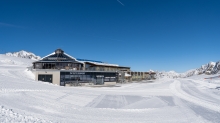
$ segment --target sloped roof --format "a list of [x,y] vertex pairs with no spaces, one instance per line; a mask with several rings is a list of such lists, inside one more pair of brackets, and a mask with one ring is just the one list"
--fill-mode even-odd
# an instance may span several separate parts
[[61,54],[52,53],[48,55],[47,56],[42,58],[41,60],[50,60],[48,61],[52,60],[50,61],[56,60],[67,61],[71,61],[72,60],[76,61],[77,60],[73,57],[65,53]]
[[95,62],[85,61],[83,62],[88,63],[96,65],[109,66],[113,66],[118,67],[120,65],[114,64],[102,63]]
[[47,62],[52,61],[62,62],[69,61],[75,61],[83,64],[85,63],[94,64],[92,65],[107,66],[121,67],[123,67],[116,64],[111,64],[99,61],[92,60],[82,59],[77,59],[66,53],[62,50],[60,49],[56,49],[58,50],[54,50],[56,51],[46,56],[41,58],[40,61],[49,61]]
[[48,55],[41,58],[40,60],[43,60],[45,58],[55,54],[54,52],[50,54],[48,54]]
[[89,62],[90,62],[103,63],[105,62],[94,60],[83,59],[77,58],[78,61]]
[[85,63],[77,60],[77,59],[66,53],[63,53],[57,54],[54,52],[50,54],[49,54],[46,56],[41,58],[40,61],[74,61],[82,63]]

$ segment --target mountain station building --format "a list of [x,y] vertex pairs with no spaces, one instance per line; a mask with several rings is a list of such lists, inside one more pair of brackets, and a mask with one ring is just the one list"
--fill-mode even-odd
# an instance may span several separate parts
[[151,77],[153,74],[152,72],[150,76],[150,74],[146,72],[132,72],[129,67],[120,66],[116,64],[109,64],[104,62],[92,60],[82,59],[77,59],[67,54],[61,49],[57,49],[52,53],[40,59],[39,61],[33,62],[32,71],[35,75],[35,80],[39,81],[48,82],[62,86],[84,85],[114,85],[118,82],[125,81],[131,81],[137,79],[143,79],[143,77],[147,78]]

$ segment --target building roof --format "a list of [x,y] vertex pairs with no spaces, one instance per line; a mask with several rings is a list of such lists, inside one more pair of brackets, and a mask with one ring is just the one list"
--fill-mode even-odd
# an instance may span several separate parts
[[[73,60],[78,61],[77,59],[65,53],[61,54],[57,54],[54,52],[40,59],[41,60],[50,60],[50,58],[56,58],[56,60],[59,60],[60,57],[61,61],[65,61],[69,60],[69,61]],[[65,58],[65,60],[63,59],[61,58]]]
[[131,68],[129,67],[123,67],[116,64],[111,64],[100,61],[95,60],[81,59],[77,59],[66,53],[61,49],[56,49],[58,50],[54,50],[56,51],[52,53],[44,57],[43,57],[38,61],[36,62],[78,62],[83,64],[86,63],[99,66],[110,66],[114,67],[127,68]]
[[54,50],[56,51],[46,56],[41,58],[39,61],[49,62],[50,61],[59,62],[57,61],[61,62],[70,61],[74,62],[85,63],[80,61],[79,61],[75,58],[66,53],[64,53],[64,51],[60,49],[56,49],[58,50]]
[[130,70],[130,67],[118,66],[120,65],[114,64],[102,63],[88,62],[84,62],[90,64],[91,64],[95,66],[108,66],[120,68],[129,68]]
[[85,61],[85,63],[87,63],[99,66],[113,66],[118,67],[120,65],[114,64],[103,63],[93,62]]
[[103,63],[105,62],[94,60],[83,59],[77,58],[78,61],[89,62],[90,62]]

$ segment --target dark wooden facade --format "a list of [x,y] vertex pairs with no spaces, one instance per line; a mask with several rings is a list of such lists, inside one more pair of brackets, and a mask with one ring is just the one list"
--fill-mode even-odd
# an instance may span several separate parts
[[36,69],[58,69],[62,70],[60,69],[71,70],[69,69],[76,70],[83,70],[84,66],[83,66],[84,64],[80,62],[79,62],[74,58],[64,53],[64,51],[60,49],[56,49],[54,53],[47,56],[38,61],[34,62],[33,63],[33,68]]

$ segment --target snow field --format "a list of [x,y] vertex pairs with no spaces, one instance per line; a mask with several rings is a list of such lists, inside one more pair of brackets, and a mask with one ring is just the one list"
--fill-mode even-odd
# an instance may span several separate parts
[[213,110],[217,112],[220,112],[220,105],[216,103],[213,103],[209,101],[203,100],[200,98],[198,98],[188,94],[182,90],[181,91],[180,82],[176,80],[177,81],[174,81],[171,85],[170,83],[170,87],[174,94],[179,97],[190,102],[194,103],[203,107],[206,108]]
[[119,84],[120,87],[102,87],[98,88],[88,87],[63,87],[47,83],[35,81],[32,73],[25,68],[31,64],[32,60],[13,57],[3,56],[0,55],[0,60],[9,59],[12,61],[19,61],[19,64],[11,64],[11,62],[0,62],[0,122],[27,122],[46,123],[50,122],[77,123],[107,123],[111,122],[122,123],[150,123],[154,122],[161,123],[205,123],[212,122],[216,123],[220,122],[219,106],[218,101],[220,101],[220,96],[216,93],[220,90],[214,88],[219,86],[218,83],[209,83],[203,79],[199,78],[181,79],[164,79],[152,81],[153,82],[145,81],[136,83],[124,84]]

